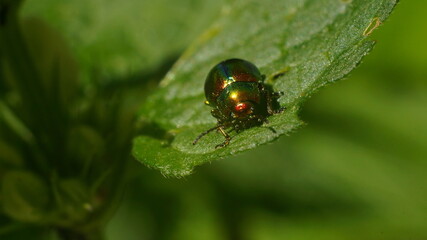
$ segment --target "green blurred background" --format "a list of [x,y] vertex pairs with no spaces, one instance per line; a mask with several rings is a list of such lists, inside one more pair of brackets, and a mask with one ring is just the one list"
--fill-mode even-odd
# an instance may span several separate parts
[[[205,240],[228,239],[232,240],[317,239],[427,239],[427,20],[426,16],[427,0],[401,1],[387,22],[370,37],[378,41],[376,48],[347,79],[326,87],[309,99],[303,108],[301,118],[308,124],[298,131],[273,143],[236,156],[197,168],[194,174],[183,179],[167,179],[155,170],[150,170],[132,160],[132,176],[122,203],[107,227],[107,240],[166,239]],[[82,79],[90,84],[94,68],[98,70],[97,76],[107,84],[129,76],[138,76],[175,58],[200,32],[204,30],[221,10],[222,1],[155,1],[86,1],[60,2],[48,1],[42,4],[34,0],[28,0],[24,6],[24,16],[40,16],[63,35],[78,61]]]

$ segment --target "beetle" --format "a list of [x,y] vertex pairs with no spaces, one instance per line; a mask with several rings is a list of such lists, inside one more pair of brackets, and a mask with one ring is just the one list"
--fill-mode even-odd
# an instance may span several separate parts
[[267,117],[281,112],[286,108],[281,108],[277,100],[282,94],[281,92],[274,92],[270,86],[264,83],[265,76],[263,76],[255,65],[248,61],[242,59],[234,58],[220,62],[212,68],[206,78],[204,88],[206,99],[205,104],[213,108],[211,111],[212,116],[217,119],[217,125],[202,133],[192,142],[194,146],[201,138],[214,130],[218,131],[225,137],[225,141],[214,148],[226,147],[230,142],[231,138],[229,134],[226,130],[230,128],[238,133],[242,130],[268,123]]

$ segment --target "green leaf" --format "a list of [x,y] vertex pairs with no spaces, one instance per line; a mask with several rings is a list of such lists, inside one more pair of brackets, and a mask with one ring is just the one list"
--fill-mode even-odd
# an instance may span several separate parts
[[50,215],[49,212],[49,202],[50,204],[49,191],[45,182],[42,181],[39,176],[27,171],[10,171],[3,176],[1,188],[1,193],[3,206],[3,211],[11,217],[17,220],[28,222],[43,222],[47,220]]
[[[190,174],[194,166],[243,151],[271,141],[283,134],[289,134],[302,124],[297,115],[301,105],[307,98],[321,87],[345,77],[373,47],[374,41],[368,39],[368,34],[387,18],[397,1],[393,0],[372,0],[350,1],[323,0],[319,1],[271,1],[236,1],[224,7],[220,19],[198,39],[178,61],[162,82],[159,89],[149,97],[141,109],[140,116],[142,120],[162,129],[165,137],[141,135],[134,140],[133,154],[136,158],[150,167],[158,169],[165,175],[182,176]],[[270,124],[249,129],[233,137],[230,145],[221,149],[215,149],[215,145],[224,141],[219,134],[210,134],[193,147],[192,142],[200,133],[214,125],[216,121],[210,114],[210,109],[203,104],[204,97],[203,86],[206,75],[212,66],[225,59],[238,57],[255,63],[275,90],[284,92],[284,96],[279,99],[281,105],[287,108],[283,113],[270,117]]]

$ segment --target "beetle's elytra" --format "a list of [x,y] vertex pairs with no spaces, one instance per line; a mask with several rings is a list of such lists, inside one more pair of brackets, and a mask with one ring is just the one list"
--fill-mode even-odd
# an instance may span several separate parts
[[204,88],[206,99],[205,103],[213,108],[211,111],[212,116],[216,118],[218,122],[216,126],[202,133],[194,140],[193,145],[197,143],[201,138],[213,130],[217,130],[225,137],[225,141],[221,144],[217,145],[216,148],[226,146],[230,143],[231,138],[226,129],[230,129],[238,132],[242,130],[268,122],[267,117],[282,111],[277,101],[281,94],[272,90],[271,87],[265,85],[263,76],[255,65],[245,60],[239,59],[229,59],[219,63],[211,69],[206,79]]

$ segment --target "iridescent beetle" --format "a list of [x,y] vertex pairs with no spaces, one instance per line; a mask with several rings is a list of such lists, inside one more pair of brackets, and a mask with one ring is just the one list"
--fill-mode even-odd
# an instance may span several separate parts
[[255,126],[261,125],[266,122],[268,123],[267,117],[280,112],[285,109],[280,107],[277,101],[281,94],[280,92],[275,92],[268,86],[264,84],[264,77],[255,65],[247,61],[240,59],[228,59],[214,66],[207,76],[204,87],[206,99],[205,103],[213,108],[211,111],[212,116],[216,118],[218,122],[216,126],[200,134],[193,142],[193,146],[204,136],[214,130],[218,130],[225,138],[224,142],[215,148],[227,146],[232,138],[225,130],[230,127],[232,132],[234,129],[237,133],[245,129]]

